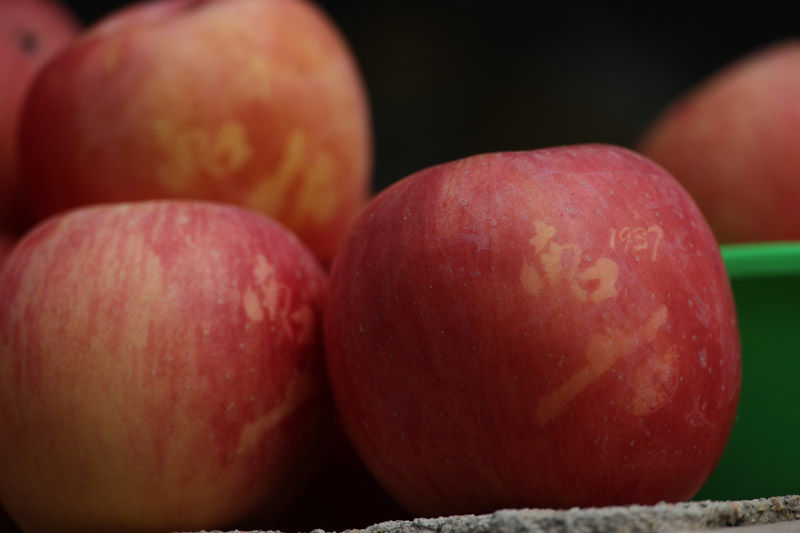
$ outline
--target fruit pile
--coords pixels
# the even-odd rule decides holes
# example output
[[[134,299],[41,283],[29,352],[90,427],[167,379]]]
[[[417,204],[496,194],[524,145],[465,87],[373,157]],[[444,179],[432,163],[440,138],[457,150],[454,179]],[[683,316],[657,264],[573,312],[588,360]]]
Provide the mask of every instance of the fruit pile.
[[[346,37],[311,0],[166,0],[131,4],[86,29],[48,0],[0,0],[0,106],[0,446],[0,503],[22,531],[160,531],[241,528],[300,530],[362,527],[381,519],[485,512],[505,507],[597,506],[689,500],[711,475],[731,432],[739,398],[741,367],[736,310],[718,242],[800,238],[800,159],[790,133],[800,127],[800,44],[784,43],[733,65],[665,111],[634,148],[598,143],[480,154],[423,169],[374,194],[370,189],[374,146],[367,92]]]

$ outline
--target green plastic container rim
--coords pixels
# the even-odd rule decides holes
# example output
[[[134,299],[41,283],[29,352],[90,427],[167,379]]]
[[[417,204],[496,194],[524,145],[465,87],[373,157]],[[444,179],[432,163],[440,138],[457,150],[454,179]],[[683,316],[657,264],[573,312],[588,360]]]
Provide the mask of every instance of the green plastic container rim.
[[[800,241],[782,241],[780,242],[767,242],[720,245],[720,250],[730,279],[739,279],[759,277],[771,277],[800,276]]]

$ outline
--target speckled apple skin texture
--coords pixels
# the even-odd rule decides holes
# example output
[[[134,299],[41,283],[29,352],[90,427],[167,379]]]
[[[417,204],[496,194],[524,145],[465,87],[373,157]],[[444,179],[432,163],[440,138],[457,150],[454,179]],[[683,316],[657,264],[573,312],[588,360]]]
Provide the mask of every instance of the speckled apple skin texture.
[[[30,232],[6,260],[0,278],[0,499],[11,516],[27,531],[117,531],[192,530],[223,527],[253,512],[275,512],[296,489],[293,485],[310,471],[330,407],[322,355],[321,304],[326,284],[325,274],[309,250],[278,224],[247,210],[201,203],[155,202],[86,208],[49,219]]]
[[[724,448],[734,421],[740,386],[740,348],[732,293],[716,242],[695,204],[677,182],[659,167],[629,150],[607,145],[580,145],[534,151],[479,155],[423,170],[385,189],[362,213],[333,263],[324,322],[329,376],[345,428],[370,469],[392,494],[417,515],[476,513],[504,507],[562,507],[676,501],[690,498],[710,475]]]
[[[720,242],[741,242],[800,239],[800,150],[796,135],[800,128],[800,40],[791,40],[760,49],[720,70],[680,97],[657,117],[642,136],[638,150],[667,169],[685,186],[700,207]]]
[[[372,135],[366,91],[356,61],[343,35],[319,7],[305,0],[248,0],[214,1],[167,0],[130,6],[112,14],[93,26],[34,83],[22,120],[21,158],[31,210],[37,219],[81,204],[161,198],[196,198],[240,204],[275,218],[293,230],[324,262],[328,262],[344,232],[368,197],[372,162]]]

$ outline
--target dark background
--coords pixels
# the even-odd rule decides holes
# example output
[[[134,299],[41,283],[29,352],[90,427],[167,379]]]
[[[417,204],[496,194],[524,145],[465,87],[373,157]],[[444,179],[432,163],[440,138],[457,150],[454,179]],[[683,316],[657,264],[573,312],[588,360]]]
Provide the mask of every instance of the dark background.
[[[318,1],[345,34],[360,64],[370,97],[375,138],[374,188],[378,190],[410,173],[427,166],[482,152],[535,148],[585,142],[608,142],[633,148],[639,135],[660,110],[684,91],[725,64],[761,46],[800,34],[796,18],[788,13],[789,2],[778,8],[769,3],[665,3],[531,2],[450,0],[366,1]],[[64,1],[88,25],[125,3],[118,0],[102,4]]]

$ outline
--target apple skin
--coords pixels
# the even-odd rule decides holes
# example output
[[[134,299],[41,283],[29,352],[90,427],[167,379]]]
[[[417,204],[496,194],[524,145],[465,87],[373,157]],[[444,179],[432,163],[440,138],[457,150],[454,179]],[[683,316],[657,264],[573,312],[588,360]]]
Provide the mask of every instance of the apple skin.
[[[17,239],[9,234],[0,233],[0,267],[8,255],[9,255],[15,244]]]
[[[1,506],[0,507],[0,532],[5,533],[19,533],[19,530]]]
[[[674,178],[648,160],[624,148],[600,144],[480,155],[428,168],[385,189],[365,208],[337,253],[330,275],[324,325],[329,378],[343,425],[365,463],[387,490],[415,515],[478,513],[505,507],[573,507],[678,501],[690,498],[709,477],[729,437],[738,402],[741,375],[739,337],[732,293],[715,239],[695,204]]]
[[[647,126],[636,149],[664,167],[680,181],[697,202],[720,242],[744,242],[800,239],[800,211],[796,208],[800,198],[800,151],[795,138],[800,125],[800,39],[773,44],[758,50],[726,66],[680,96]]]
[[[315,4],[302,0],[165,0],[129,6],[110,15],[91,28],[43,72],[33,87],[23,117],[20,155],[33,217],[40,218],[68,207],[91,203],[164,198],[195,198],[243,205],[277,219],[299,236],[326,264],[346,229],[369,196],[372,151],[371,128],[367,96],[353,53],[332,21]]]
[[[366,528],[381,522],[400,520],[411,520],[415,518],[386,492],[366,467],[336,418],[326,439],[328,444],[324,461],[307,488],[277,520],[269,526],[279,531],[308,532],[317,529],[332,532]],[[244,530],[249,526],[258,530],[259,524],[245,524]]]
[[[8,258],[0,275],[0,498],[8,513],[26,531],[165,531],[221,528],[256,515],[268,517],[286,506],[316,465],[332,409],[322,353],[321,315],[327,275],[309,250],[283,226],[243,208],[190,201],[157,201],[80,208],[48,219],[26,234]]]
[[[69,44],[76,36],[80,29],[78,21],[67,8],[58,2],[45,0],[0,0],[0,91],[0,229],[23,231],[27,222],[19,209],[21,194],[16,160],[17,144],[17,131],[24,100],[33,79],[47,61]]]

